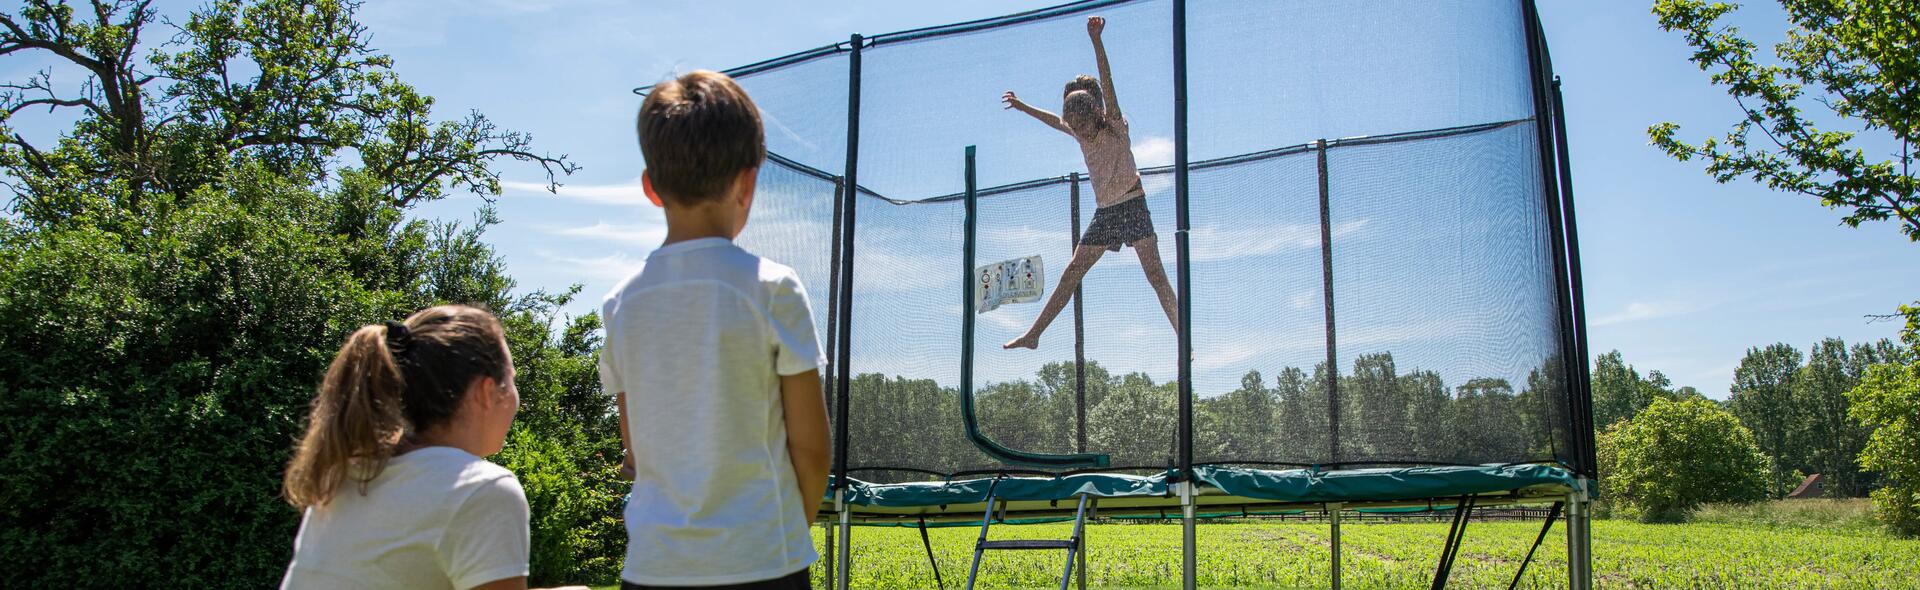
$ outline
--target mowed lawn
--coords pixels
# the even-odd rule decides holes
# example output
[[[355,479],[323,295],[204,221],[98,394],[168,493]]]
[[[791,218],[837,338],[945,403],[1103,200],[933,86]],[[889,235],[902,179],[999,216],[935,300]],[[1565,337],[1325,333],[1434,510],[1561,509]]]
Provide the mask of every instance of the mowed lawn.
[[[1878,589],[1920,589],[1920,541],[1895,539],[1876,529],[1844,521],[1773,523],[1750,514],[1686,524],[1650,525],[1621,520],[1599,520],[1594,523],[1595,576],[1599,588]],[[1200,586],[1216,588],[1327,588],[1329,530],[1324,523],[1239,521],[1203,523],[1198,529]],[[1448,526],[1446,522],[1344,524],[1344,589],[1426,589],[1429,584]],[[1170,588],[1179,585],[1180,527],[1175,523],[1089,525],[1090,588]],[[851,586],[855,588],[937,588],[917,528],[855,527]],[[1451,578],[1450,588],[1505,588],[1540,528],[1537,521],[1472,522]],[[991,551],[981,570],[981,588],[1055,588],[1063,561],[1062,551]],[[977,527],[932,528],[930,535],[946,589],[963,587]],[[1565,588],[1565,529],[1557,522],[1521,583],[1521,588]],[[1065,539],[1071,524],[994,526],[993,539]],[[815,588],[826,588],[824,567],[814,567]],[[822,542],[822,528],[814,528],[815,542]]]
[[[1596,584],[1602,588],[1773,588],[1920,589],[1920,541],[1892,539],[1882,534],[1710,523],[1646,525],[1623,521],[1596,521],[1594,527]],[[1210,523],[1199,526],[1199,584],[1204,587],[1323,588],[1328,586],[1328,528],[1322,523]],[[1344,524],[1344,588],[1427,589],[1448,528],[1447,523]],[[1179,579],[1180,527],[1176,524],[1106,524],[1088,528],[1090,587],[1175,587]],[[858,528],[854,530],[853,588],[935,588],[934,578],[916,529]],[[1474,522],[1456,563],[1450,588],[1505,588],[1540,528],[1537,522]],[[982,566],[980,587],[1046,588],[1056,585],[1065,553],[1058,551],[992,551]],[[929,531],[947,588],[963,586],[977,528],[948,528]],[[1521,588],[1565,588],[1565,536],[1557,524],[1526,573]],[[1070,525],[995,526],[994,538],[1067,538]],[[824,571],[816,567],[816,587],[825,588]]]

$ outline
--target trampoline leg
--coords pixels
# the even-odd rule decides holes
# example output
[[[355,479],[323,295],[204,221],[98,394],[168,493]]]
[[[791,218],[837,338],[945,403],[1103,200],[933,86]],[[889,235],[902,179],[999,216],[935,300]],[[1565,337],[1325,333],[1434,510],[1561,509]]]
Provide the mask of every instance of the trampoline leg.
[[[1330,534],[1331,573],[1330,580],[1330,587],[1334,590],[1338,590],[1341,586],[1342,543],[1341,530],[1341,511],[1343,507],[1343,503],[1333,503],[1326,505],[1326,509],[1331,529]]]
[[[1184,481],[1179,483],[1182,508],[1182,524],[1183,528],[1182,549],[1183,556],[1182,567],[1182,589],[1187,590],[1195,590],[1197,584],[1196,525],[1194,486],[1191,481]]]
[[[850,519],[850,513],[844,501],[845,489],[836,492],[836,505],[839,521],[838,549],[835,554],[839,562],[832,568],[833,573],[838,577],[829,584],[839,590],[847,590],[850,586],[850,538],[851,534]]]
[[[824,530],[824,558],[822,562],[825,568],[824,579],[828,585],[829,590],[833,590],[836,579],[835,572],[836,549],[835,545],[836,535],[836,523],[831,521],[821,523]]]
[[[1087,559],[1086,555],[1088,550],[1086,532],[1082,531],[1079,535],[1079,548],[1076,552],[1077,568],[1077,590],[1087,590]],[[1087,517],[1093,517],[1097,512],[1097,498],[1088,497],[1089,502],[1087,508],[1088,512]]]
[[[1588,480],[1582,479],[1578,483],[1579,489],[1569,495],[1567,515],[1569,589],[1574,590],[1589,590],[1593,587],[1590,518],[1590,506],[1586,486],[1590,485]]]

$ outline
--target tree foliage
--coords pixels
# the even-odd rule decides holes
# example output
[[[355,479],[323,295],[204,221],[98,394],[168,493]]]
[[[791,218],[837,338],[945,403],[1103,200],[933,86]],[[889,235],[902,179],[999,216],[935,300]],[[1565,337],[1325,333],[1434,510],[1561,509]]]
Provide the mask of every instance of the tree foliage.
[[[1745,176],[1774,189],[1811,195],[1827,207],[1848,210],[1842,221],[1854,228],[1867,221],[1895,220],[1910,240],[1920,241],[1920,196],[1916,196],[1915,144],[1920,142],[1920,52],[1920,0],[1780,0],[1792,27],[1773,49],[1777,62],[1765,63],[1756,55],[1757,45],[1724,21],[1739,5],[1701,0],[1658,0],[1652,8],[1663,30],[1679,32],[1695,51],[1689,59],[1711,75],[1712,83],[1724,87],[1744,114],[1724,136],[1690,144],[1677,138],[1680,126],[1671,122],[1656,124],[1647,131],[1653,143],[1678,160],[1705,159],[1707,172],[1721,183]],[[1891,150],[1891,158],[1874,152]]]
[[[1873,431],[1858,458],[1862,467],[1880,472],[1886,480],[1883,487],[1873,492],[1875,511],[1893,531],[1906,536],[1920,536],[1920,452],[1915,451],[1920,448],[1920,320],[1909,320],[1902,336],[1912,353],[1904,360],[1875,365],[1868,369],[1858,385],[1847,394],[1852,403],[1850,414]]]
[[[1606,495],[1629,514],[1648,522],[1681,521],[1692,508],[1707,502],[1743,502],[1764,498],[1770,466],[1754,441],[1753,434],[1732,415],[1707,400],[1693,399],[1676,401],[1656,400],[1637,416],[1611,425],[1598,439],[1601,480]]]
[[[1770,494],[1783,497],[1795,482],[1783,464],[1789,462],[1797,451],[1790,446],[1790,434],[1803,416],[1796,406],[1793,394],[1794,377],[1799,372],[1803,357],[1800,351],[1784,342],[1763,347],[1750,348],[1735,370],[1728,407],[1753,433],[1762,451],[1769,457],[1772,466]]]
[[[526,408],[506,457],[523,473],[564,473],[566,482],[532,476],[525,482],[535,502],[538,552],[569,554],[574,565],[536,564],[536,579],[582,575],[616,532],[600,520],[616,438],[592,368],[593,318],[577,318],[560,334],[551,330],[570,294],[518,294],[483,234],[496,220],[487,206],[469,224],[408,220],[410,207],[464,189],[494,196],[501,159],[524,160],[557,175],[574,169],[564,158],[532,152],[527,135],[500,130],[477,112],[447,121],[433,116],[432,101],[398,79],[353,18],[357,3],[325,0],[221,0],[201,7],[177,26],[161,24],[150,2],[29,0],[0,15],[0,57],[38,55],[60,64],[7,82],[0,96],[0,176],[11,193],[0,221],[0,422],[6,443],[0,453],[0,549],[11,557],[11,579],[25,586],[89,584],[153,587],[257,587],[270,584],[286,566],[299,515],[277,497],[280,475],[318,379],[347,332],[442,301],[484,304],[503,317],[518,361]],[[16,116],[64,110],[73,124],[53,141],[31,140],[16,130]],[[76,86],[54,84],[59,72],[80,72]]]

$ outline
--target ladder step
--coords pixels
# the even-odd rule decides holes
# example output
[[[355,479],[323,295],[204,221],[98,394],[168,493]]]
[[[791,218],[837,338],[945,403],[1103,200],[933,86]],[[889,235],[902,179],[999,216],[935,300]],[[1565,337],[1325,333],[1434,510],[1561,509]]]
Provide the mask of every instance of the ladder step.
[[[983,541],[978,544],[980,549],[1039,550],[1044,549],[1071,549],[1075,547],[1074,541],[1040,540],[998,540],[994,541]]]

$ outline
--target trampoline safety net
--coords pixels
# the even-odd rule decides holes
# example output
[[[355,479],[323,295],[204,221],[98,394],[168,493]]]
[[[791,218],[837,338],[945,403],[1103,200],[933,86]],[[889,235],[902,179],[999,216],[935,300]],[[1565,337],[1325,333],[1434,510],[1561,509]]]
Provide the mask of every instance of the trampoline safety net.
[[[993,472],[1164,471],[1208,464],[1352,466],[1545,462],[1592,474],[1583,363],[1579,363],[1574,304],[1561,228],[1566,203],[1555,182],[1549,67],[1523,2],[1204,2],[1185,8],[1184,67],[1177,56],[1172,1],[1084,2],[983,21],[849,41],[731,71],[762,108],[771,157],[761,171],[755,214],[739,242],[749,250],[795,267],[810,288],[818,327],[834,361],[826,374],[840,454],[835,473],[869,482],[919,481]],[[1001,347],[1033,326],[1100,205],[1075,138],[1000,104],[1003,91],[1057,113],[1064,82],[1097,71],[1086,17],[1106,18],[1103,38],[1156,239],[1102,253],[1034,349]],[[1038,257],[1039,297],[984,306],[972,279],[981,267]],[[1187,272],[1191,349],[1188,388],[1180,387],[1179,333],[1150,278],[1155,258],[1173,286]],[[1178,255],[1180,171],[1185,170],[1188,255]],[[1185,108],[1186,159],[1179,158],[1181,108]],[[1185,103],[1176,93],[1177,68],[1185,67]]]

